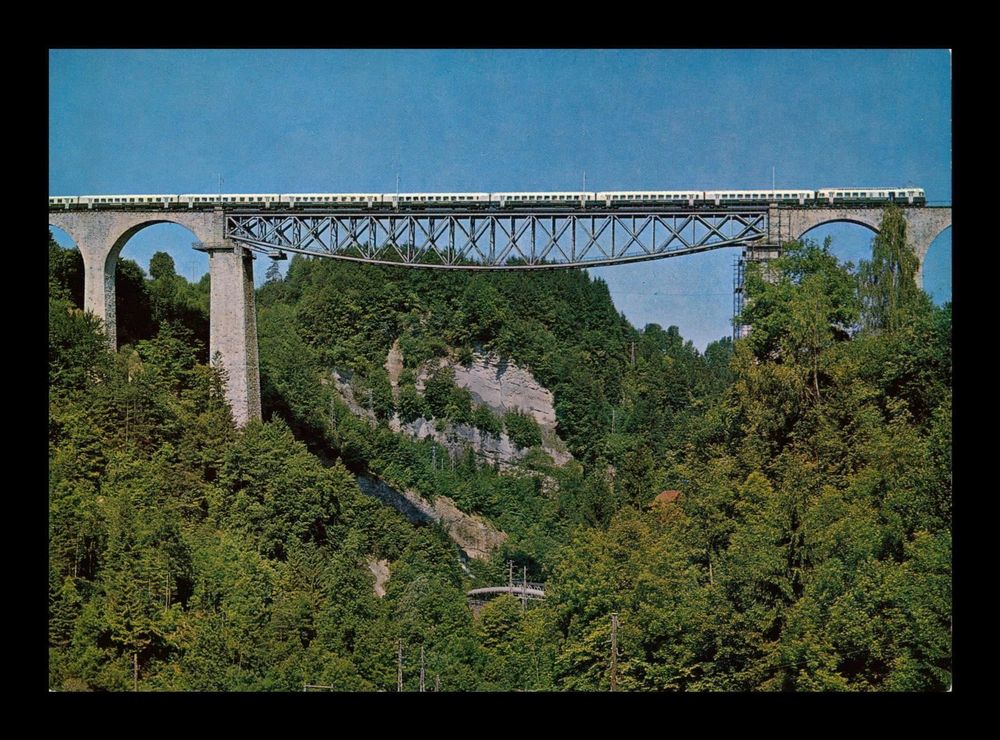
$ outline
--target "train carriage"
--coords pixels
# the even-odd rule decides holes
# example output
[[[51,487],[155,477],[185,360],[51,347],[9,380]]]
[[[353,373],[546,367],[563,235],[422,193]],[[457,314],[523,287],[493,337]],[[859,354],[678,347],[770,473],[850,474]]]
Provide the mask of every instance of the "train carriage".
[[[816,191],[798,189],[749,190],[730,189],[732,190],[704,191],[704,200],[716,205],[727,204],[741,204],[794,203],[805,205],[814,203],[816,198]]]
[[[160,208],[167,208],[178,202],[178,196],[173,194],[121,194],[119,195],[84,195],[78,197],[77,204],[89,208],[139,209]]]
[[[703,193],[699,191],[606,191],[596,193],[596,199],[609,207],[622,206],[630,206],[648,204],[656,204],[685,205],[692,206],[703,200]]]
[[[291,208],[316,207],[316,206],[359,207],[371,208],[376,204],[383,203],[383,195],[379,193],[299,193],[295,194],[281,194],[279,204]]]
[[[583,206],[596,199],[596,193],[590,192],[505,192],[492,194],[492,201],[502,207],[533,206],[567,206],[578,205]]]
[[[383,202],[389,204],[394,207],[445,206],[480,204],[484,206],[490,203],[491,197],[489,193],[400,193],[383,195]]]
[[[924,189],[915,187],[883,186],[879,187],[832,187],[820,189],[816,193],[817,199],[831,205],[838,204],[869,204],[873,202],[890,202],[922,205],[926,202]]]

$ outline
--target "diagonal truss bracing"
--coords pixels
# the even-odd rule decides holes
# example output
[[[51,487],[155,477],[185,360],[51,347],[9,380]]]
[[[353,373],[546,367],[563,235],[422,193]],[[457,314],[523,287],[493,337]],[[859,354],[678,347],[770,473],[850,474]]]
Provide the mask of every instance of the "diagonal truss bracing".
[[[531,269],[592,266],[648,260],[756,242],[767,238],[767,210],[748,209],[744,211],[540,212],[436,212],[390,213],[336,212],[301,214],[275,213],[227,214],[226,236],[252,249],[267,252],[276,250],[373,263],[428,268],[474,269]]]

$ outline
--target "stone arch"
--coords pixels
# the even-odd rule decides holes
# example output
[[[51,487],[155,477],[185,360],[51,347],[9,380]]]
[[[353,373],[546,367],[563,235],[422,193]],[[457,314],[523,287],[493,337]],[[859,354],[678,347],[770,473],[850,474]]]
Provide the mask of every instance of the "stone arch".
[[[68,211],[49,213],[49,223],[67,233],[75,242],[83,258],[85,275],[84,308],[103,320],[111,347],[117,348],[115,281],[118,259],[126,243],[136,234],[147,227],[163,223],[172,223],[188,229],[203,244],[221,243],[224,239],[222,212],[169,213],[159,212]]]
[[[831,254],[842,264],[851,263],[856,271],[862,261],[871,261],[873,252],[873,239],[877,232],[868,224],[864,224],[851,220],[837,220],[822,223],[812,227],[799,238],[821,244],[827,239],[831,239]]]
[[[772,244],[778,244],[793,239],[797,239],[815,227],[828,223],[843,222],[852,223],[866,227],[878,234],[882,213],[881,209],[867,208],[770,208],[769,214]],[[919,266],[916,278],[918,285],[922,286],[922,270],[924,259],[931,243],[951,224],[951,207],[920,207],[916,208],[904,208],[904,215],[907,225],[907,240],[917,257]]]
[[[116,313],[114,318],[117,346],[155,335],[168,315],[186,326],[201,345],[199,362],[208,362],[210,325],[207,302],[209,289],[207,277],[198,290],[203,305],[196,310],[195,303],[188,304],[189,295],[180,288],[168,305],[163,303],[165,285],[149,281],[161,273],[156,271],[156,253],[165,253],[179,280],[196,284],[210,270],[210,257],[203,251],[191,247],[198,242],[196,235],[186,227],[174,222],[146,223],[125,231],[107,257],[105,268],[106,282],[114,284]]]
[[[807,232],[821,225],[832,223],[850,223],[862,226],[878,233],[882,215],[880,210],[866,209],[823,209],[798,209],[787,211],[787,228],[784,223],[780,225],[782,235],[790,239],[799,239]],[[779,211],[779,220],[783,215]]]
[[[115,273],[119,256],[127,241],[144,228],[161,223],[174,223],[191,231],[198,240],[200,249],[208,252],[211,286],[210,309],[210,355],[213,363],[222,367],[226,375],[226,396],[237,424],[241,426],[251,419],[260,419],[260,394],[255,311],[254,307],[252,254],[225,239],[225,216],[223,210],[183,212],[162,210],[134,211],[88,210],[50,211],[49,223],[67,233],[75,241],[84,261],[84,308],[103,320],[112,349],[117,347],[115,296]]]
[[[879,228],[868,221],[853,217],[836,217],[809,224],[799,233],[794,236],[796,240],[800,239],[812,230],[821,226],[838,223],[846,223],[860,226],[869,230],[874,234],[879,234]]]

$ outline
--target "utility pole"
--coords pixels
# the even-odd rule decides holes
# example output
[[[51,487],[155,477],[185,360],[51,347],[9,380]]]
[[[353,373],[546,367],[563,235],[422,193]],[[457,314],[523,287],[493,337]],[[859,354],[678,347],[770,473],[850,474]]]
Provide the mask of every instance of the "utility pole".
[[[526,566],[527,565],[523,566],[522,583],[522,611],[526,610],[527,596]]]
[[[441,692],[440,691],[440,674],[436,675],[435,684],[435,693]]]
[[[513,581],[512,578],[512,572],[513,564],[512,560],[508,560],[509,568],[508,584],[509,588],[512,588]]]
[[[611,649],[611,666],[610,691],[615,693],[617,686],[617,639],[618,617],[617,613],[612,613],[612,626]]]
[[[630,363],[634,368],[635,362],[635,342],[633,339],[631,343]]]
[[[402,648],[402,642],[400,638],[398,642],[397,671],[397,692],[402,692],[403,688],[402,657],[403,655]]]
[[[424,646],[422,643],[421,648],[421,658],[420,681],[420,688],[419,690],[422,694],[425,690],[425,674],[424,651]]]

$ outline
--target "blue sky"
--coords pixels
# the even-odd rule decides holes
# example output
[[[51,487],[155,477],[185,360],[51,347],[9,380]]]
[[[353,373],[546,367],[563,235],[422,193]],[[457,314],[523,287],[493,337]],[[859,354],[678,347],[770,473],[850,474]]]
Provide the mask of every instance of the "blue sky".
[[[50,194],[216,192],[222,174],[226,192],[378,192],[405,191],[581,190],[585,171],[588,190],[770,187],[772,165],[780,188],[919,184],[931,201],[951,201],[950,54],[946,51],[577,51],[373,51],[54,50],[50,52]],[[740,250],[729,249],[639,264],[592,269],[608,282],[616,304],[634,324],[674,324],[699,347],[730,333],[732,265]],[[195,280],[207,271],[207,258],[190,248],[194,236],[180,227],[158,226],[134,236],[122,255],[144,265],[158,248],[171,253],[181,273]],[[950,230],[936,241],[925,267],[925,286],[938,302],[950,298]],[[808,236],[832,235],[837,256],[855,261],[869,253],[871,235],[859,227],[829,226]],[[257,261],[257,278],[262,278],[267,261]]]

